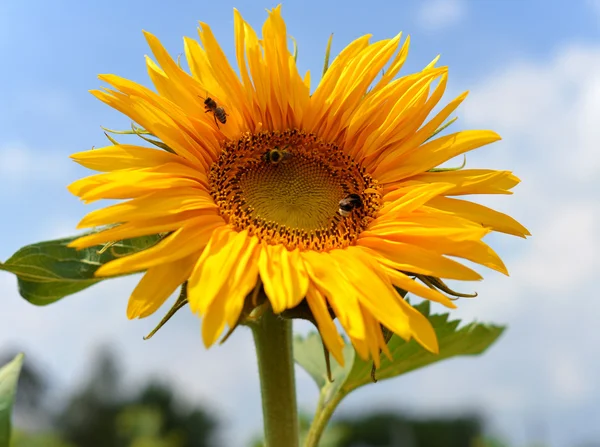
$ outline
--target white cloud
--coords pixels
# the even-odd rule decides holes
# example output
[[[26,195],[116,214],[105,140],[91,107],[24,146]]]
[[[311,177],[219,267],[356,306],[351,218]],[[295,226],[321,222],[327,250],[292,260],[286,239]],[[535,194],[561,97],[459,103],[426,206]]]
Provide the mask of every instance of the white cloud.
[[[478,388],[483,404],[509,434],[514,415],[538,414],[539,420],[548,424],[559,418],[570,419],[570,434],[556,429],[551,445],[568,445],[574,443],[579,433],[589,432],[594,421],[585,408],[600,399],[600,390],[594,378],[600,376],[600,360],[589,353],[596,352],[600,337],[595,329],[600,308],[597,296],[597,273],[600,269],[600,202],[598,196],[600,189],[600,127],[596,124],[600,115],[600,47],[571,45],[560,49],[550,60],[510,65],[472,88],[463,110],[467,128],[495,128],[503,137],[503,141],[475,152],[468,160],[471,167],[499,167],[513,170],[524,182],[515,189],[513,196],[483,201],[502,205],[500,209],[518,218],[534,235],[528,240],[510,244],[510,251],[503,246],[507,238],[495,238],[492,245],[500,251],[511,273],[511,278],[492,275],[477,287],[481,297],[463,302],[457,316],[509,323],[509,331],[485,358],[482,373],[488,375],[487,379],[478,378],[463,384],[467,389]],[[506,387],[517,391],[516,407],[509,410],[491,394]],[[469,392],[459,386],[456,393]]]
[[[384,406],[424,413],[455,412],[479,409],[488,417],[491,429],[506,436],[512,445],[530,444],[527,433],[535,426],[554,427],[548,433],[546,446],[574,445],[582,439],[600,439],[594,413],[589,411],[600,399],[600,388],[596,379],[600,374],[600,359],[593,354],[600,344],[600,332],[596,331],[599,308],[597,277],[600,267],[600,175],[600,139],[593,120],[600,116],[600,47],[571,46],[562,48],[550,60],[508,64],[503,71],[491,74],[471,89],[471,95],[458,113],[465,128],[492,128],[504,136],[502,141],[468,155],[468,167],[511,169],[523,180],[511,196],[486,197],[478,201],[513,215],[532,231],[533,236],[526,240],[502,236],[494,237],[490,243],[502,256],[510,272],[510,278],[485,270],[483,282],[457,285],[459,290],[479,292],[479,298],[459,301],[459,309],[450,315],[468,322],[475,320],[505,324],[509,329],[483,357],[451,360],[396,380],[375,385],[350,396],[342,405],[341,411],[357,413]]]
[[[512,277],[486,272],[486,281],[474,285],[480,296],[472,300],[462,300],[454,316],[508,324],[509,330],[484,357],[451,360],[397,380],[380,382],[352,395],[342,404],[342,411],[357,411],[384,406],[430,412],[484,409],[494,426],[517,439],[531,419],[555,426],[552,445],[573,445],[561,428],[568,426],[571,433],[592,436],[596,426],[593,413],[582,411],[600,401],[600,389],[594,378],[600,376],[600,362],[594,354],[600,344],[600,332],[595,330],[600,309],[595,273],[600,271],[600,204],[597,197],[600,190],[600,137],[595,118],[600,116],[600,47],[571,46],[558,52],[551,60],[507,65],[505,70],[491,75],[474,87],[460,114],[469,127],[498,129],[505,140],[469,155],[469,166],[513,169],[523,180],[512,196],[487,198],[483,201],[515,216],[531,229],[533,237],[526,241],[498,236],[492,245],[503,255]],[[126,299],[136,279],[130,278],[107,282],[52,306],[37,308],[18,298],[13,277],[0,273],[0,290],[6,290],[0,315],[0,340],[22,344],[34,359],[40,359],[65,386],[80,377],[93,349],[105,341],[116,347],[127,365],[129,383],[137,383],[147,375],[167,375],[190,401],[211,402],[216,413],[225,417],[231,438],[226,445],[239,446],[260,428],[260,394],[251,338],[247,330],[238,331],[225,345],[205,350],[200,339],[198,319],[183,310],[149,342],[140,340],[165,312],[148,319],[130,322],[125,317]],[[47,166],[52,161],[17,144],[0,147],[0,174],[17,178],[44,174],[37,166]],[[299,399],[304,409],[313,409],[317,391],[306,374],[298,374]],[[65,232],[58,221],[56,232]]]
[[[427,30],[434,30],[449,27],[458,23],[466,16],[466,5],[464,0],[423,0],[417,15],[420,25]]]

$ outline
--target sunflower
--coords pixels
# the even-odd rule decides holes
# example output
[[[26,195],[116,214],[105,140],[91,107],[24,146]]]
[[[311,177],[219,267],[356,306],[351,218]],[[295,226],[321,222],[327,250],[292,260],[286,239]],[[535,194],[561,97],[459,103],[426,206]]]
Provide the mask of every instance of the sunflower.
[[[527,230],[508,215],[453,197],[468,194],[505,194],[520,181],[510,172],[481,169],[442,170],[435,167],[456,156],[500,139],[496,133],[485,130],[463,131],[432,139],[467,94],[460,95],[427,121],[446,89],[448,67],[436,67],[436,59],[419,73],[396,77],[407,56],[410,39],[395,38],[369,43],[370,35],[356,39],[336,57],[311,95],[310,76],[300,77],[290,46],[279,6],[268,13],[262,38],[234,11],[237,72],[232,68],[208,25],[200,23],[199,41],[184,38],[189,73],[173,60],[155,36],[145,33],[156,62],[147,57],[147,69],[157,92],[112,74],[99,77],[114,88],[92,91],[97,98],[131,118],[167,150],[120,144],[74,154],[73,160],[100,173],[74,182],[68,189],[87,203],[102,199],[119,199],[125,201],[89,213],[77,227],[102,229],[73,241],[72,246],[79,249],[144,235],[166,234],[159,243],[146,250],[103,264],[96,273],[99,278],[145,271],[129,300],[128,318],[146,317],[156,311],[179,286],[186,282],[190,310],[202,317],[202,337],[207,348],[237,323],[249,295],[260,286],[276,314],[307,304],[328,350],[341,364],[343,341],[334,321],[336,317],[361,357],[379,362],[379,352],[388,352],[382,330],[387,329],[406,340],[414,339],[429,351],[438,352],[437,340],[429,321],[404,300],[399,290],[455,308],[442,279],[480,281],[480,274],[448,256],[466,259],[506,274],[504,263],[481,238],[493,231],[525,237]]]

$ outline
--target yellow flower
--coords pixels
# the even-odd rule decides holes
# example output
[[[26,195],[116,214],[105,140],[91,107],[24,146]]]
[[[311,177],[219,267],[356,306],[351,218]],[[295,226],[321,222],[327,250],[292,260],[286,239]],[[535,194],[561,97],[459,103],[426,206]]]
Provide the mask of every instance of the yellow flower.
[[[401,37],[370,43],[368,35],[358,39],[342,50],[311,95],[309,73],[303,79],[289,50],[285,24],[278,7],[271,11],[264,25],[262,40],[235,10],[235,41],[239,76],[230,65],[208,25],[201,23],[200,42],[185,37],[185,52],[191,75],[176,64],[153,34],[145,33],[157,63],[147,57],[147,70],[158,93],[115,75],[99,76],[115,90],[93,91],[93,95],[131,118],[167,146],[170,151],[120,144],[72,155],[78,163],[102,173],[75,182],[68,188],[87,203],[100,199],[128,200],[87,214],[78,228],[112,226],[108,229],[79,238],[71,246],[82,248],[143,235],[169,233],[161,242],[145,251],[109,262],[98,269],[97,276],[110,276],[141,271],[146,272],[129,299],[128,318],[145,317],[155,312],[186,279],[190,309],[203,317],[202,333],[205,344],[210,347],[228,326],[235,326],[248,294],[255,288],[259,277],[275,314],[307,302],[329,351],[342,363],[342,339],[331,317],[335,315],[360,355],[378,362],[380,350],[387,352],[381,325],[407,340],[413,338],[430,351],[438,352],[437,338],[429,322],[397,293],[397,288],[453,308],[455,304],[435,287],[436,279],[481,280],[480,274],[447,256],[463,258],[505,273],[503,262],[481,239],[492,230],[524,237],[529,232],[510,217],[477,204],[452,197],[467,194],[505,194],[520,181],[510,172],[480,169],[439,172],[432,169],[451,158],[500,139],[493,131],[464,131],[429,140],[467,95],[459,95],[426,123],[426,119],[443,94],[447,83],[447,67],[435,67],[435,61],[418,73],[396,78],[407,56],[409,39],[401,43]]]

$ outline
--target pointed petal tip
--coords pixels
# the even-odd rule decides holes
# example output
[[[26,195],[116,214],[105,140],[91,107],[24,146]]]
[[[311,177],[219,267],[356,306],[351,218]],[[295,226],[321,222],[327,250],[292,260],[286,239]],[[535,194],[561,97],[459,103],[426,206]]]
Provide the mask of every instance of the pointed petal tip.
[[[206,335],[204,334],[204,330],[202,333],[202,337],[203,343],[206,349],[210,349],[210,348],[212,345],[210,338]]]
[[[86,217],[88,216],[86,216],[77,224],[75,228],[78,230],[85,229],[89,227],[87,224]],[[73,243],[77,241],[78,240],[71,242]]]
[[[82,248],[80,242],[79,242],[81,238],[79,238],[67,244],[67,247],[70,248],[74,248],[77,250],[81,250]]]
[[[434,345],[426,346],[424,347],[432,353],[436,355],[439,355],[439,345],[436,338]]]
[[[486,132],[490,143],[497,141],[502,140],[502,137],[496,132],[492,130],[486,130],[481,132]]]
[[[202,332],[202,337],[203,343],[206,349],[210,349],[215,342],[217,341],[220,336],[220,332],[216,332],[213,334],[209,331],[205,331],[204,328],[204,321],[203,319]]]
[[[79,197],[78,193],[79,189],[76,184],[79,181],[76,181],[67,186],[66,189],[72,194],[77,197]]]
[[[142,32],[147,41],[154,40],[156,40],[157,39],[155,35],[148,31],[144,30],[142,30]]]
[[[116,276],[120,274],[122,272],[120,272],[112,266],[112,262],[108,262],[108,263],[103,265],[98,268],[94,274],[95,277],[107,277]]]
[[[132,306],[131,299],[126,310],[126,315],[129,320],[132,320],[141,317],[138,306]]]

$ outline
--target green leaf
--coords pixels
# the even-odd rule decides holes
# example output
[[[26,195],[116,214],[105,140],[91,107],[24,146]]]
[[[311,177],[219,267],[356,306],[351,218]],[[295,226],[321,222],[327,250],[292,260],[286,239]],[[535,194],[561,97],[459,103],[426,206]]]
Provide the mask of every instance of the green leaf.
[[[314,380],[319,388],[322,388],[329,383],[326,368],[325,355],[320,335],[315,332],[311,332],[305,337],[299,336],[295,336],[293,342],[294,359]],[[331,362],[332,377],[334,382],[340,382],[348,373],[351,366],[351,362],[346,362],[346,368],[341,367],[332,357]],[[343,352],[345,360],[353,355],[353,349],[351,345],[346,345]]]
[[[92,247],[79,250],[68,247],[69,243],[80,236],[36,243],[21,248],[4,263],[0,263],[0,269],[15,274],[18,279],[19,292],[23,298],[36,305],[46,305],[54,302],[68,295],[73,294],[107,278],[98,278],[93,275],[100,266],[112,260],[144,250],[156,244],[160,239],[160,235],[153,235],[123,240],[116,243],[104,251],[102,245]]]
[[[437,335],[440,349],[439,355],[433,354],[425,350],[414,340],[407,342],[396,335],[392,336],[388,344],[392,357],[392,361],[382,354],[380,367],[376,372],[377,381],[389,379],[452,357],[481,354],[495,342],[505,329],[501,326],[472,323],[459,329],[460,320],[448,320],[448,314],[430,315],[430,305],[428,300],[414,307],[429,319]],[[324,356],[319,334],[311,333],[306,338],[296,337],[294,344],[295,359],[309,374],[315,381],[321,390],[321,395],[314,424],[317,432],[325,426],[323,421],[331,416],[333,410],[348,393],[362,386],[373,383],[371,374],[373,363],[362,360],[355,352],[351,345],[347,344],[344,349],[345,366],[342,367],[332,360],[331,367],[333,382],[327,380]]]
[[[10,443],[11,433],[11,417],[13,404],[16,391],[19,374],[22,366],[24,355],[19,353],[12,361],[0,369],[0,447],[8,447]]]
[[[388,346],[392,355],[391,362],[385,355],[381,355],[381,365],[376,374],[377,381],[394,377],[438,362],[453,357],[481,354],[495,342],[506,328],[500,326],[475,323],[471,323],[457,330],[461,320],[448,320],[449,314],[430,315],[430,304],[428,300],[414,307],[429,319],[437,335],[440,349],[439,355],[433,354],[425,350],[414,340],[407,342],[396,335],[392,336]],[[372,368],[372,362],[366,362],[356,355],[353,360],[353,366],[345,381],[344,388],[349,391],[372,382],[371,372]]]

